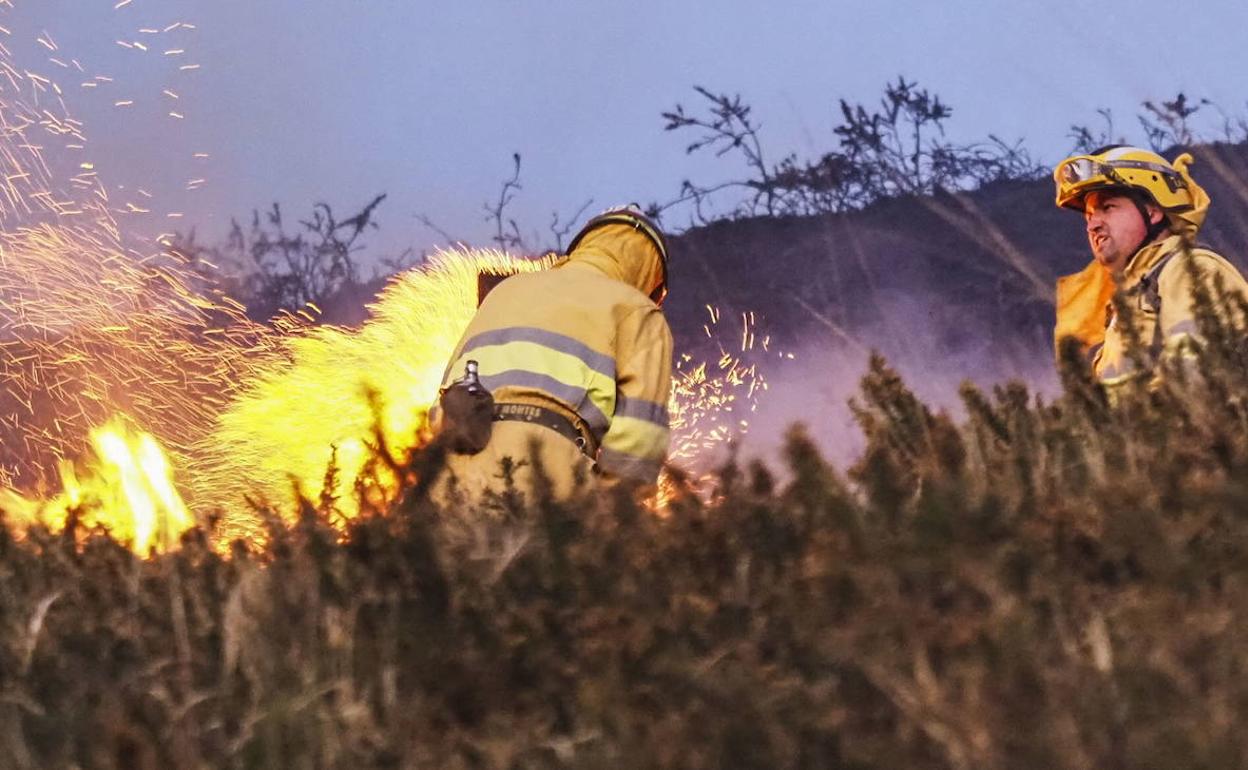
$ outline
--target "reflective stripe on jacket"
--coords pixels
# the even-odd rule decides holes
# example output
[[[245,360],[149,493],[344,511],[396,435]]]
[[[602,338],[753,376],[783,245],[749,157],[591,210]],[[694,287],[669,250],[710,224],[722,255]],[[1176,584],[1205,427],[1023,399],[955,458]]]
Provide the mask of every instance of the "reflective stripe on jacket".
[[[1132,257],[1118,283],[1133,311],[1135,332],[1145,348],[1148,370],[1139,371],[1126,352],[1126,334],[1106,297],[1112,297],[1113,282],[1107,285],[1108,272],[1095,262],[1079,274],[1059,280],[1056,334],[1077,336],[1086,345],[1095,375],[1105,385],[1112,386],[1139,376],[1152,376],[1162,355],[1192,356],[1198,340],[1192,296],[1193,281],[1189,265],[1193,263],[1205,280],[1212,281],[1219,274],[1226,289],[1248,295],[1248,283],[1234,266],[1221,256],[1207,249],[1185,247],[1181,236],[1173,235],[1144,247]]]
[[[653,484],[666,456],[669,437],[667,402],[671,389],[672,336],[664,316],[648,295],[661,275],[657,252],[648,240],[625,225],[608,225],[588,232],[570,257],[548,270],[508,277],[488,294],[459,343],[444,380],[444,385],[460,376],[468,359],[478,360],[482,382],[492,392],[497,403],[536,404],[562,413],[599,446],[597,461],[602,472]],[[552,440],[566,440],[551,431]],[[518,456],[527,450],[517,446]]]

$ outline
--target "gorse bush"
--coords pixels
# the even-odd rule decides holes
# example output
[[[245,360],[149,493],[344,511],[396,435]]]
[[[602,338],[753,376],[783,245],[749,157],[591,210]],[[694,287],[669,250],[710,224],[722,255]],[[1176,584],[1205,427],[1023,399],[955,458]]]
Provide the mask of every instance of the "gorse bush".
[[[193,531],[174,554],[141,561],[102,533],[0,535],[0,764],[10,767],[465,768],[1239,768],[1248,760],[1248,641],[1248,363],[1238,330],[1248,306],[1202,289],[1203,359],[1127,386],[1111,400],[1086,374],[1075,347],[1063,347],[1064,394],[1043,403],[1018,384],[964,392],[965,418],[933,412],[877,357],[854,404],[868,447],[847,474],[830,466],[799,427],[788,435],[785,481],[760,464],[726,464],[711,498],[679,491],[663,517],[640,509],[623,493],[570,505],[503,494],[489,510],[438,511],[421,488],[439,462],[430,452],[405,461],[410,490],[388,510],[368,509],[341,531],[330,526],[334,500],[307,503],[293,527],[273,516],[263,549],[236,544],[228,559],[209,547],[210,531]]]

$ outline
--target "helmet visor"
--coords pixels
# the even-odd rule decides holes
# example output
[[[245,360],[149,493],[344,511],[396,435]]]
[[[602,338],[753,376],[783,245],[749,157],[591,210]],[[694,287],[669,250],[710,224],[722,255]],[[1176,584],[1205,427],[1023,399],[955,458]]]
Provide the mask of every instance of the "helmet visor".
[[[1065,186],[1073,186],[1087,182],[1099,176],[1103,177],[1106,166],[1092,158],[1084,156],[1071,158],[1061,164],[1056,171],[1055,176],[1059,184]]]
[[[1059,205],[1068,206],[1077,201],[1084,193],[1093,188],[1111,186],[1121,183],[1114,171],[1108,164],[1089,156],[1076,156],[1063,161],[1054,171],[1057,198]]]

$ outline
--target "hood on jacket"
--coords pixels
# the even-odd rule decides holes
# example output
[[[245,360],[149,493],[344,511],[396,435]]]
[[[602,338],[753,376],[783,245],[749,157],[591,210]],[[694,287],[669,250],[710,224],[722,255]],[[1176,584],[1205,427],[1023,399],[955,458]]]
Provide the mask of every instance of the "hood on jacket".
[[[593,229],[584,236],[567,258],[567,264],[590,266],[610,277],[630,285],[650,297],[663,281],[663,270],[659,251],[648,237],[627,224],[611,223]]]
[[[1183,153],[1174,160],[1172,165],[1186,183],[1192,197],[1192,208],[1186,211],[1167,213],[1171,231],[1183,237],[1189,244],[1195,242],[1196,236],[1206,217],[1211,201],[1207,192],[1194,181],[1188,171],[1194,157],[1189,153]]]

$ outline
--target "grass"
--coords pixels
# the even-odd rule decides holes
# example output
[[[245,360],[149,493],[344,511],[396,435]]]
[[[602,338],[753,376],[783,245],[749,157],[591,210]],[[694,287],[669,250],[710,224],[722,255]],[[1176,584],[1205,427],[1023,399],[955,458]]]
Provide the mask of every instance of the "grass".
[[[1131,384],[1111,400],[1079,367],[1075,349],[1064,348],[1063,395],[1046,404],[1018,384],[962,393],[969,417],[961,424],[924,406],[880,358],[873,360],[854,406],[868,447],[847,475],[833,469],[799,427],[788,435],[786,482],[761,465],[722,467],[713,500],[679,493],[666,517],[653,517],[622,494],[565,505],[543,498],[523,507],[508,498],[492,511],[438,511],[421,488],[439,459],[428,452],[405,461],[409,492],[387,511],[368,508],[342,532],[330,526],[334,500],[309,501],[292,527],[270,514],[268,545],[221,556],[210,547],[211,527],[189,533],[176,553],[141,561],[103,533],[31,531],[21,542],[0,527],[0,766],[19,768],[1011,768],[1239,768],[1248,755],[1248,461],[1248,357],[1226,316],[1203,309],[1199,324],[1208,344],[1198,366],[1168,368],[1162,382]],[[1248,307],[1222,296],[1240,322]]]

